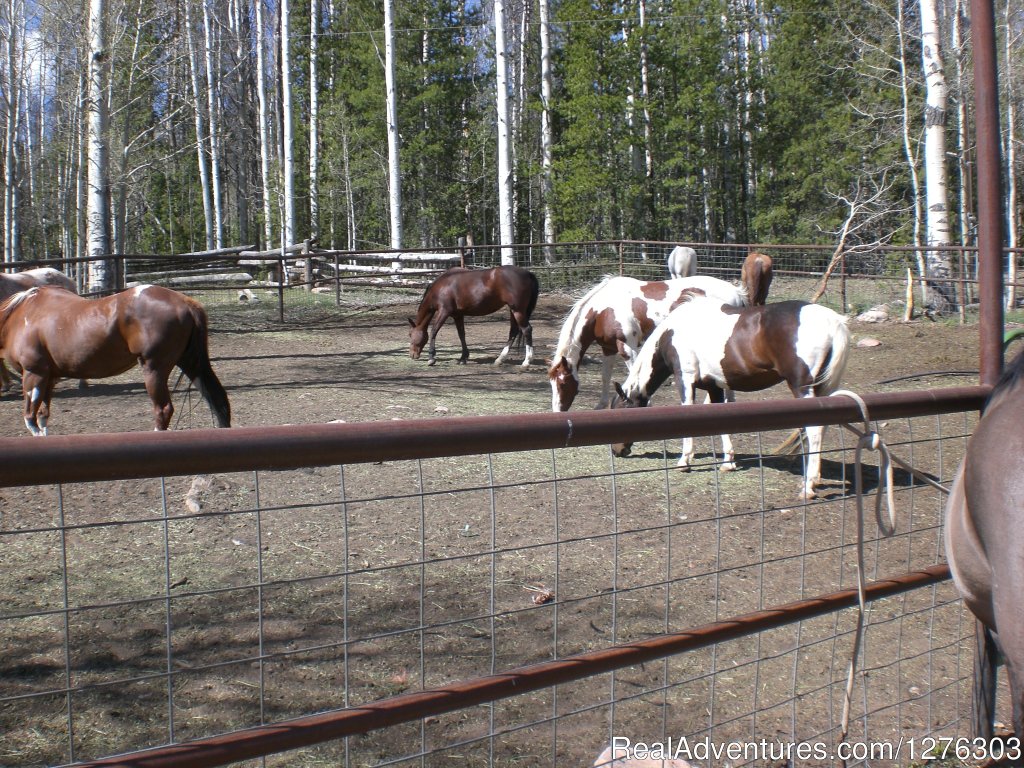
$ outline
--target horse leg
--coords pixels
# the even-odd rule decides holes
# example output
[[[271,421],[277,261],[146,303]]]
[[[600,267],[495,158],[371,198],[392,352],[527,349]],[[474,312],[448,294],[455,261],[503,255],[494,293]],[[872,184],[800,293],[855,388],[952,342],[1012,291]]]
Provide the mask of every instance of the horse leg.
[[[458,362],[460,364],[466,364],[469,358],[469,349],[466,342],[465,336],[464,319],[462,315],[453,315],[453,322],[456,328],[462,349],[461,357]]]
[[[447,311],[442,308],[436,314],[429,328],[429,340],[428,365],[432,366],[436,363],[435,354],[435,344],[436,336],[442,326],[449,316]]]
[[[999,652],[991,632],[980,620],[975,619],[975,636],[976,644],[974,658],[974,668],[971,710],[971,738],[982,738],[989,743],[994,735],[996,684],[996,670]],[[1016,710],[1016,699],[1013,706]]]
[[[821,451],[825,426],[806,426],[805,430],[808,446],[806,465],[803,488],[803,496],[807,501],[816,497],[815,488],[821,481]]]
[[[679,381],[679,387],[681,404],[685,406],[694,404],[695,382],[693,377],[680,372],[675,373]],[[676,467],[688,472],[694,455],[694,443],[692,437],[688,436],[682,439],[682,452]]]
[[[168,380],[171,368],[162,369],[148,361],[143,361],[142,367],[145,386],[153,405],[155,424],[155,431],[163,431],[167,429],[170,423],[174,410],[168,385]]]
[[[514,314],[510,318],[510,329],[507,343],[498,356],[494,363],[496,366],[502,364],[508,355],[513,344],[520,332]]]
[[[46,423],[49,413],[49,399],[52,394],[53,383],[48,381],[44,376],[24,370],[22,377],[22,384],[24,404],[24,420],[26,427],[33,436],[43,436],[47,434]]]
[[[609,407],[610,401],[612,370],[614,363],[614,355],[605,355],[602,360],[602,385],[601,396],[597,408],[602,409]],[[580,364],[583,362],[581,355]]]
[[[729,434],[721,434],[723,460],[719,467],[719,471],[726,472],[736,470],[735,455],[733,443]],[[723,389],[716,387],[710,387],[708,391],[707,401],[714,403],[734,402],[735,396],[733,390]]]

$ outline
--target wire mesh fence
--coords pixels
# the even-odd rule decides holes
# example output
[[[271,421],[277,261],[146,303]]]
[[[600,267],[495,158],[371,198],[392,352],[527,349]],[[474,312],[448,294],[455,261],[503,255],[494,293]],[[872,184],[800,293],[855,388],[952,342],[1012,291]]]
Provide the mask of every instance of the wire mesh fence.
[[[785,427],[813,417],[804,401],[666,409],[284,428],[7,440],[0,451],[9,458],[0,474],[0,647],[4,648],[0,709],[4,765],[59,764],[218,735],[334,710],[372,715],[382,702],[468,680],[633,644],[853,587],[856,582],[856,505],[850,491],[854,438],[833,426],[825,443],[823,498],[798,502],[802,463],[770,453]],[[427,715],[324,744],[310,728],[306,746],[266,758],[268,764],[307,765],[588,765],[614,740],[691,745],[820,744],[825,756],[802,764],[834,764],[856,614],[845,610],[524,693]],[[949,583],[942,583],[873,602],[852,709],[850,742],[894,746],[909,739],[965,735],[969,698],[971,628]],[[938,482],[949,482],[975,420],[979,387],[870,400],[890,449]],[[871,579],[918,571],[941,561],[942,492],[905,472],[897,474],[898,532],[883,538],[871,524],[863,545]],[[675,469],[676,435],[763,428],[737,436],[738,472],[719,472],[715,437],[698,437],[699,464],[688,474]],[[625,433],[642,440],[628,462],[609,453],[608,437]],[[822,419],[833,424],[853,417],[834,404]],[[763,764],[752,752],[732,764]]]

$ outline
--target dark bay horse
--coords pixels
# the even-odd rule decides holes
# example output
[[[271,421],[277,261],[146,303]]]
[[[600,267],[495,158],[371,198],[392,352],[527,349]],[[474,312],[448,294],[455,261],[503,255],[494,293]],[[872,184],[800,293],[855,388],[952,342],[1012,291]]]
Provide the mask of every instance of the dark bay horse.
[[[743,289],[711,276],[695,276],[665,281],[642,281],[626,276],[611,276],[605,278],[575,303],[564,320],[548,373],[552,391],[552,409],[556,412],[569,410],[579,391],[579,368],[584,354],[592,344],[596,344],[602,352],[602,392],[598,407],[607,407],[610,400],[612,368],[615,357],[620,356],[630,370],[644,340],[669,313],[691,295],[703,295],[737,307],[747,303]]]
[[[429,338],[428,365],[435,365],[435,336],[450,316],[458,333],[462,348],[459,364],[465,364],[469,356],[469,350],[465,340],[464,317],[489,315],[508,305],[510,312],[510,328],[508,342],[494,363],[501,364],[507,356],[513,343],[521,337],[525,345],[524,367],[529,366],[533,355],[532,327],[529,323],[539,295],[539,282],[533,273],[517,266],[500,266],[495,268],[478,270],[458,267],[450,269],[437,278],[425,291],[415,319],[410,318],[410,357],[418,359]]]
[[[147,284],[100,299],[86,299],[56,287],[38,287],[16,294],[0,306],[0,347],[6,360],[22,374],[25,425],[33,435],[46,435],[52,391],[60,378],[94,379],[115,376],[141,363],[146,390],[152,400],[157,431],[167,429],[173,412],[167,378],[176,365],[194,382],[212,410],[218,427],[230,427],[230,407],[227,395],[211,366],[208,351],[208,321],[203,307],[191,298],[166,288]]]
[[[642,347],[625,383],[616,387],[618,396],[611,407],[647,406],[652,395],[669,377],[674,375],[683,406],[694,403],[696,388],[706,390],[712,402],[733,401],[735,391],[759,391],[785,381],[795,397],[827,396],[837,388],[846,366],[850,337],[845,318],[828,308],[801,301],[789,301],[760,306],[736,308],[706,297],[695,297],[681,304],[654,331]],[[806,428],[809,449],[803,490],[804,498],[814,498],[814,486],[820,482],[820,453],[824,426],[810,426]],[[735,470],[733,446],[729,435],[722,435],[724,460],[721,470]],[[693,439],[686,437],[678,467],[688,468],[693,456]],[[629,455],[631,444],[612,446],[617,456]]]
[[[989,398],[982,417],[969,441],[947,502],[944,534],[946,554],[956,587],[978,622],[975,689],[982,697],[975,724],[977,735],[991,738],[994,707],[996,648],[1004,655],[1009,678],[1014,734],[1024,739],[1024,596],[1024,422],[1024,350],[1007,367]]]
[[[771,257],[765,254],[753,252],[746,257],[741,268],[741,283],[746,289],[750,305],[765,305],[769,289],[773,276],[773,261]]]

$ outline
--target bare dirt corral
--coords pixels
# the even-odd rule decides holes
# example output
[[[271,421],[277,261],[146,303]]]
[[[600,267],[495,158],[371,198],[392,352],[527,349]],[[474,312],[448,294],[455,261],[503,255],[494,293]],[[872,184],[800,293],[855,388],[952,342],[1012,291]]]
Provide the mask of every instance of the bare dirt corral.
[[[671,471],[679,446],[637,445],[637,458],[616,461],[612,480],[607,449],[371,465],[230,477],[120,483],[0,491],[0,756],[1,765],[53,764],[209,734],[343,706],[684,627],[849,585],[851,504],[798,506],[799,462],[758,458],[756,435],[736,439],[743,470],[719,478],[707,440],[697,446],[708,465],[686,475]],[[569,300],[543,295],[533,322],[538,355],[530,368],[491,365],[507,334],[506,314],[467,321],[470,363],[459,367],[456,333],[447,325],[440,334],[437,366],[409,359],[406,318],[415,305],[291,314],[282,326],[237,311],[213,313],[211,348],[215,369],[230,394],[235,427],[543,412],[551,407],[545,365]],[[792,633],[780,632],[733,644],[729,663],[704,652],[618,675],[619,695],[634,696],[614,713],[616,728],[679,735],[708,727],[707,696],[715,698],[716,722],[727,722],[733,696],[744,702],[733,719],[744,735],[785,736],[792,711],[831,728],[834,689],[821,684],[845,674],[832,646],[794,656]],[[500,704],[487,715],[478,709],[273,759],[289,765],[366,764],[467,741],[426,761],[437,764],[583,765],[601,751],[611,731],[607,709],[587,709],[609,697],[609,677]],[[851,325],[855,342],[873,338],[881,344],[853,349],[844,386],[870,393],[974,383],[977,376],[926,376],[886,385],[878,382],[900,375],[977,370],[977,327],[929,321]],[[150,430],[153,420],[138,370],[82,389],[65,381],[52,401],[51,434]],[[915,532],[872,552],[880,575],[935,561],[939,502],[920,489],[912,500]],[[937,439],[969,432],[968,418],[929,421],[922,445],[921,435],[896,424],[891,438],[938,476],[949,479],[958,456],[939,454]],[[955,679],[941,661],[906,662],[890,685],[897,690]],[[0,436],[27,439],[16,397],[0,400]],[[901,637],[934,644],[935,628],[894,620],[898,607],[880,613]],[[204,404],[177,398],[178,428],[211,426]],[[825,459],[826,497],[841,498],[846,453]],[[590,408],[598,395],[599,365],[589,365],[576,407]],[[536,607],[529,587],[554,589],[558,609]],[[480,734],[525,722],[535,724],[492,743]],[[836,631],[831,621],[804,624],[802,640]],[[907,703],[909,728],[940,725]],[[733,667],[729,682],[710,682],[707,672]],[[740,398],[788,396],[781,388]],[[831,429],[825,447],[835,450],[841,438]],[[574,711],[554,728],[547,718]],[[778,670],[752,663],[774,657]],[[889,642],[883,626],[875,646]],[[672,403],[671,389],[655,402]]]

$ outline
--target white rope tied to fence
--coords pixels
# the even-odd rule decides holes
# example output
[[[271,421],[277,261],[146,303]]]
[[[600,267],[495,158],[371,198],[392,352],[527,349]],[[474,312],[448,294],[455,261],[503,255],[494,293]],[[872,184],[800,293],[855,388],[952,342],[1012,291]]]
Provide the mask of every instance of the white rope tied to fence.
[[[872,430],[866,402],[857,394],[847,390],[837,390],[832,396],[845,396],[855,400],[860,410],[865,425],[862,433],[850,427],[859,437],[855,454],[854,485],[857,513],[857,575],[858,609],[857,623],[848,671],[841,725],[840,741],[845,742],[849,732],[849,724],[856,669],[866,625],[866,613],[864,551],[864,500],[863,477],[863,452],[867,449],[879,452],[879,478],[875,493],[875,519],[881,534],[886,537],[893,535],[896,531],[892,460],[887,446],[876,431]],[[889,515],[883,515],[882,508],[883,499]]]

